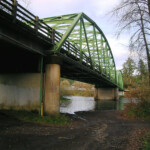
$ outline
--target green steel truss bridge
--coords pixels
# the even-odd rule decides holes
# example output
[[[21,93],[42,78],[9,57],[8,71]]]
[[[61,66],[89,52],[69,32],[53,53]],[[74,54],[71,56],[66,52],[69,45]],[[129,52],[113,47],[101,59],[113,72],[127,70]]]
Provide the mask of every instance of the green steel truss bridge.
[[[122,76],[121,72],[116,70],[114,58],[109,44],[104,34],[97,24],[84,13],[78,13],[45,18],[40,19],[27,10],[23,7],[15,0],[0,0],[0,22],[8,22],[10,26],[16,24],[19,30],[28,30],[31,35],[40,40],[47,45],[45,49],[40,49],[36,51],[32,50],[41,55],[46,61],[52,55],[61,57],[63,63],[61,66],[61,76],[64,77],[93,84],[98,87],[117,87],[121,90],[123,90],[123,85]]]

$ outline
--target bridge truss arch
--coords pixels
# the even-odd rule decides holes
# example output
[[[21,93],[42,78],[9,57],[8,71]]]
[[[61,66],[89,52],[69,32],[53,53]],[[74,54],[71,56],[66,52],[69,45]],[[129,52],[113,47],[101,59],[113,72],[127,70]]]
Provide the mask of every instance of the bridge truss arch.
[[[114,58],[109,44],[103,32],[102,31],[95,22],[86,15],[83,13],[76,13],[74,14],[64,15],[52,17],[45,18],[41,19],[52,28],[55,35],[53,40],[55,44],[54,48],[49,52],[54,53],[68,53],[72,55],[76,60],[85,65],[104,76],[115,85],[117,85],[121,90],[122,88],[123,83],[118,82],[118,77],[120,82],[122,77],[121,75],[117,73]]]

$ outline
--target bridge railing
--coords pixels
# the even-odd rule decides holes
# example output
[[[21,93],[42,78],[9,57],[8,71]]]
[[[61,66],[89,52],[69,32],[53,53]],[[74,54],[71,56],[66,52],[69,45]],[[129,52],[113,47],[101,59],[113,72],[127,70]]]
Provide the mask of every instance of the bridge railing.
[[[0,9],[1,9],[12,16],[13,16],[13,21],[14,23],[17,19],[18,20],[24,23],[29,26],[33,29],[34,29],[36,34],[40,33],[41,34],[46,37],[49,38],[52,43],[56,44],[61,40],[62,36],[61,34],[53,29],[48,25],[41,20],[40,20],[38,16],[36,16],[30,12],[18,3],[17,0],[0,0]],[[79,61],[81,61],[89,66],[90,66],[90,60],[88,56],[84,53],[81,54],[76,46],[71,42],[67,40],[64,44],[62,48],[62,52],[63,51],[66,53],[70,54]],[[82,55],[82,60],[80,60],[81,58]]]
[[[0,9],[4,11],[12,16],[13,22],[17,22],[15,21],[18,20],[29,26],[33,29],[34,29],[35,33],[37,34],[39,33],[46,37],[50,38],[51,41],[53,38],[52,31],[53,29],[41,20],[36,16],[34,15],[26,9],[19,4],[18,3],[16,0],[0,0]]]

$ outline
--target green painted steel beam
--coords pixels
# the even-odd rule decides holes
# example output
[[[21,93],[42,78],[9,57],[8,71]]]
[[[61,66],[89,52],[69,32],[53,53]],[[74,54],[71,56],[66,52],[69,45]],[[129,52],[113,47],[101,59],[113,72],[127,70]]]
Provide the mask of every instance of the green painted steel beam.
[[[72,14],[59,16],[51,17],[42,20],[52,26],[56,30],[61,37],[60,41],[55,45],[54,50],[55,52],[59,52],[63,46],[68,53],[70,49],[65,48],[65,44],[69,42],[72,46],[70,47],[75,47],[75,49],[70,53],[73,55],[77,58],[80,58],[80,62],[87,62],[88,66],[90,62],[90,64],[91,68],[95,69],[99,68],[99,73],[106,76],[112,83],[113,84],[121,87],[121,79],[117,79],[122,77],[117,73],[114,58],[109,44],[103,32],[102,31],[95,22],[86,15],[83,13],[75,13],[77,14]]]
[[[96,49],[98,57],[99,63],[98,61],[99,65],[99,69],[101,72],[101,67],[102,69],[101,65],[100,56],[98,48],[97,37],[97,33],[95,29],[95,23],[93,29],[94,33],[94,37],[96,42]]]
[[[93,69],[93,64],[91,59],[91,55],[89,47],[88,39],[85,26],[84,23],[83,18],[81,18],[81,22],[82,22],[85,35],[86,43],[87,43],[87,47],[89,55],[91,66]]]
[[[72,23],[72,24],[68,29],[66,32],[62,37],[62,38],[58,44],[55,48],[54,52],[55,50],[55,52],[60,50],[65,41],[69,36],[74,28],[78,22],[82,15],[82,13],[81,13],[79,14],[78,14],[77,18],[75,18],[73,22]]]
[[[82,36],[83,32],[82,31],[83,25],[81,19],[80,21],[80,63],[82,63],[83,56],[82,52],[83,54],[82,45]]]

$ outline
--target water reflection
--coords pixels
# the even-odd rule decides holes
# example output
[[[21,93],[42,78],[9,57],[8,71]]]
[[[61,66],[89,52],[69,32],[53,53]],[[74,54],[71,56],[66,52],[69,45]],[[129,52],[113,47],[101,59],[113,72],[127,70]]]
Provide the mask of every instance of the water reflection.
[[[122,110],[124,109],[124,105],[125,103],[129,103],[130,101],[130,100],[126,98],[122,98],[122,97],[117,101],[105,101],[107,100],[103,101],[102,100],[100,101],[95,101],[93,97],[89,97],[73,96],[64,96],[69,99],[70,99],[69,101],[62,103],[60,107],[60,111],[61,113],[65,113],[74,114],[75,112],[82,111],[86,111],[103,110]],[[136,101],[135,99],[134,101]]]
[[[116,101],[110,101],[106,100],[108,101],[104,100],[106,101],[100,100],[102,101],[96,101],[95,111],[96,110],[114,110],[118,109],[118,107]]]

